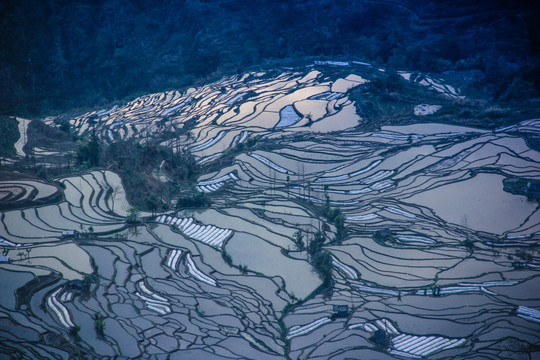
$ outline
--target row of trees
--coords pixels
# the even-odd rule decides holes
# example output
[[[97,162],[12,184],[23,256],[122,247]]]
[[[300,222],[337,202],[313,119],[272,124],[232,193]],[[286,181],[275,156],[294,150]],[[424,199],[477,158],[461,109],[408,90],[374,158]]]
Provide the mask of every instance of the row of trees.
[[[324,205],[322,209],[322,215],[329,221],[333,223],[336,228],[336,235],[334,240],[339,244],[343,241],[346,235],[345,221],[345,217],[339,208],[336,207],[334,208],[330,206],[330,200],[328,194],[325,194],[325,201]]]

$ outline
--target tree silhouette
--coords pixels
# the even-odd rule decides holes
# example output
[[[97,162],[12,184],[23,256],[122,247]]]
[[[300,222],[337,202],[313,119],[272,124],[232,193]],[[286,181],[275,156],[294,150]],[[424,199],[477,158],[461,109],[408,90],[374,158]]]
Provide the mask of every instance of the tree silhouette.
[[[77,160],[80,165],[86,163],[90,166],[98,166],[100,162],[101,148],[99,138],[95,130],[93,130],[90,138],[87,143],[80,142],[77,154]]]
[[[293,234],[293,241],[297,247],[297,248],[301,250],[304,249],[304,244],[303,240],[304,236],[302,234],[302,230],[300,229]]]

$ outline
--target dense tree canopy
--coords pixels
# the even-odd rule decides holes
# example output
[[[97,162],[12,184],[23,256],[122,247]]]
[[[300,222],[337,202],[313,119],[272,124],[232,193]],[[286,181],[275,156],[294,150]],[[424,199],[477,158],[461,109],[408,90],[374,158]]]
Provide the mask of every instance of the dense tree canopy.
[[[386,1],[337,0],[285,1],[249,0],[173,0],[153,2],[120,0],[39,1],[21,0],[1,2],[0,10],[0,112],[5,114],[24,113],[32,115],[111,103],[145,93],[191,85],[208,77],[237,72],[253,65],[282,62],[305,57],[354,57],[394,67],[426,71],[441,71],[455,69],[477,69],[485,73],[487,81],[502,82],[491,86],[499,96],[517,75],[534,89],[540,89],[540,72],[537,59],[540,52],[540,33],[537,24],[538,8],[529,1],[429,2],[413,0]]]

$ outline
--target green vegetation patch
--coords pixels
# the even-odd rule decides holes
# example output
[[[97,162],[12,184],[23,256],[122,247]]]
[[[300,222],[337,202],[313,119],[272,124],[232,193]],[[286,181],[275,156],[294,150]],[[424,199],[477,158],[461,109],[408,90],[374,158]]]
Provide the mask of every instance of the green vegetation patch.
[[[0,116],[0,134],[3,134],[0,137],[0,156],[12,156],[16,154],[16,151],[14,146],[20,136],[18,129],[18,125],[17,120],[13,117],[4,116]]]
[[[172,198],[177,195],[181,189],[190,189],[195,182],[200,172],[193,156],[189,153],[164,148],[153,142],[142,145],[133,139],[119,140],[107,145],[102,142],[96,137],[92,135],[89,139],[80,141],[77,159],[79,167],[84,168],[95,166],[105,167],[118,173],[122,180],[129,202],[138,209],[147,209],[153,212],[168,209]],[[161,168],[170,179],[167,183],[160,182],[155,176],[155,170]]]
[[[28,125],[28,139],[26,147],[29,148],[37,147],[54,149],[60,151],[72,150],[74,147],[73,138],[69,131],[69,127],[61,126],[60,128],[48,125],[42,121],[36,120],[30,122]]]
[[[529,201],[533,201],[540,202],[540,180],[535,179],[519,178],[507,178],[503,180],[504,191],[517,195],[522,195],[526,196]]]
[[[187,208],[194,207],[207,207],[211,205],[211,201],[205,193],[199,192],[193,193],[195,194],[183,196],[179,198],[176,205],[177,209]]]
[[[453,99],[422,86],[404,79],[397,73],[390,71],[384,74],[370,73],[364,70],[361,74],[370,81],[350,90],[350,99],[355,102],[356,112],[364,119],[363,130],[374,130],[384,126],[405,125],[422,122],[433,122],[465,126],[486,129],[493,129],[511,125],[536,116],[533,109],[538,107],[533,103],[516,105],[516,103],[505,102],[499,99],[490,99],[484,94],[468,89],[467,96],[463,99]],[[442,106],[439,111],[426,116],[414,116],[414,107],[420,104],[434,104]],[[462,81],[456,81],[460,88],[467,88],[468,84]]]

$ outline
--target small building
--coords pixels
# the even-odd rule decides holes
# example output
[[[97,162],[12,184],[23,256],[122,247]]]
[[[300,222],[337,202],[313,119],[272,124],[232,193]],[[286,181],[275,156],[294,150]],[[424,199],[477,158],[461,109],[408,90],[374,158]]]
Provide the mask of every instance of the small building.
[[[10,261],[10,257],[8,256],[0,256],[0,263],[8,263]]]
[[[332,318],[347,318],[349,314],[349,309],[348,305],[333,305],[333,309],[334,315],[333,313]]]
[[[79,235],[78,231],[74,230],[66,230],[62,232],[62,237],[65,238],[77,238]]]

